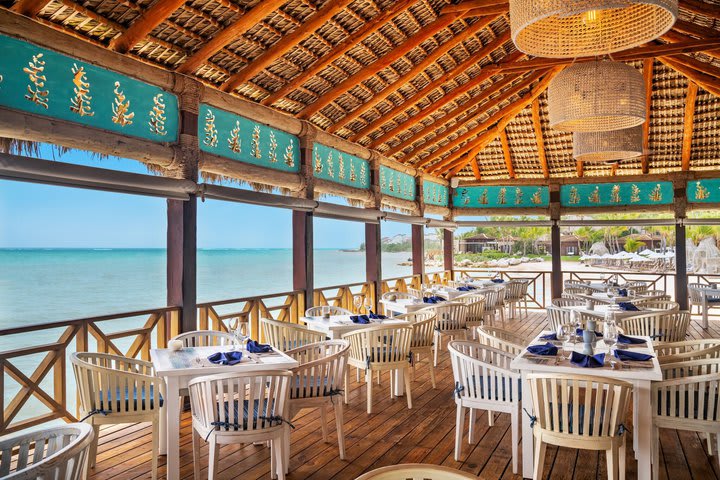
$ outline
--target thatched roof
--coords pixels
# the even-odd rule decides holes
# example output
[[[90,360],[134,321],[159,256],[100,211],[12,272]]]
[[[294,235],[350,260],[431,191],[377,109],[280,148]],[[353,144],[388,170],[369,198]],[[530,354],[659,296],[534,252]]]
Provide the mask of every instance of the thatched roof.
[[[84,0],[0,0],[3,6],[38,19],[45,24],[166,69],[195,76],[208,85],[307,120],[321,128],[378,151],[391,158],[438,175],[475,179],[530,178],[659,173],[681,169],[719,169],[720,63],[720,5],[720,1],[681,0],[680,19],[671,31],[651,45],[613,55],[646,72],[653,87],[645,156],[615,166],[586,164],[579,167],[572,157],[571,135],[549,129],[545,88],[558,68],[542,59],[528,59],[518,52],[510,39],[507,4],[499,0],[327,0]],[[683,46],[681,53],[667,49],[672,43]]]

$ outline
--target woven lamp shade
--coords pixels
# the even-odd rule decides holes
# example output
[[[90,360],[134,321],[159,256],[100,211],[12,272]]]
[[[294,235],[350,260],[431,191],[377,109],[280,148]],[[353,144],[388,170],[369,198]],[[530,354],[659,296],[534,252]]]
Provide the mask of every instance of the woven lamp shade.
[[[678,16],[678,0],[574,0],[511,0],[509,4],[512,38],[517,48],[522,52],[536,56],[558,58],[601,55],[624,50],[652,41],[668,31],[674,24]]]
[[[573,154],[576,159],[585,162],[602,162],[617,161],[636,157],[642,155],[642,148],[643,130],[641,125],[632,128],[602,132],[574,132],[573,137]]]
[[[646,112],[645,88],[642,74],[631,66],[616,62],[606,61],[594,61],[574,64],[559,73],[548,86],[549,123],[552,128],[563,131],[579,132],[606,131],[632,127],[642,124],[645,120]]]

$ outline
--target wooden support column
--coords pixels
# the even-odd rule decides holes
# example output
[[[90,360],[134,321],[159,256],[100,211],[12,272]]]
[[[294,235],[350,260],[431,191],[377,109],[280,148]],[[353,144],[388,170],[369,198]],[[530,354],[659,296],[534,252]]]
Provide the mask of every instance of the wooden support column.
[[[454,279],[454,234],[452,230],[448,229],[443,229],[443,250],[444,270],[450,271],[451,279]]]
[[[299,310],[302,315],[307,308],[314,306],[314,216],[312,212],[298,211],[294,210],[292,214],[293,276],[293,290],[303,290],[304,301]],[[312,172],[312,159],[313,139],[308,128],[303,128],[300,140],[300,172],[307,182],[303,193],[304,198],[314,199],[314,188]]]
[[[686,193],[686,182],[677,180],[674,184],[674,210],[676,223],[675,230],[676,245],[675,248],[675,265],[676,269],[675,282],[675,300],[679,305],[680,310],[688,310],[688,287],[687,264],[686,239],[686,228],[683,223],[686,217],[687,200]]]
[[[413,268],[413,275],[417,275],[424,276],[424,226],[413,224],[411,227],[412,260]]]
[[[560,194],[559,185],[555,184],[549,185],[550,193],[550,217],[553,222],[551,229],[551,294],[552,298],[560,298],[563,288],[563,281],[561,251],[561,239],[560,228],[557,222],[560,220]]]
[[[375,311],[379,311],[379,299],[382,294],[382,263],[381,240],[381,229],[379,223],[365,223],[366,272],[366,282],[373,284],[374,296],[374,305]],[[374,198],[375,207],[380,209],[382,195],[380,191],[380,177],[379,173],[380,165],[380,160],[375,154],[369,159],[370,169],[370,183]],[[373,207],[370,205],[365,205],[369,208]]]

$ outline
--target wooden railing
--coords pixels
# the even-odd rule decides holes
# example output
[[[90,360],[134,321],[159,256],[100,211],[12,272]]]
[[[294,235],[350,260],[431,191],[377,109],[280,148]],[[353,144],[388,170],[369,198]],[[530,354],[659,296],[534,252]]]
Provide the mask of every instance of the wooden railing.
[[[343,285],[339,285],[315,289],[313,302],[315,306],[331,305],[354,311],[357,309],[354,303],[354,299],[359,297],[363,304],[368,300],[371,304],[375,303],[375,291],[373,282],[358,283]]]
[[[563,271],[563,280],[573,280],[599,282],[611,275],[617,275],[620,283],[636,281],[646,282],[648,285],[648,289],[655,290],[662,290],[667,294],[674,298],[674,273],[660,273],[638,272],[616,271],[586,272],[582,271]],[[671,289],[669,280],[673,281]]]
[[[167,339],[177,334],[179,326],[179,308],[168,307],[41,324],[29,325],[0,330],[0,364],[3,374],[0,386],[0,411],[2,415],[0,435],[13,432],[56,419],[76,420],[73,405],[77,405],[75,384],[68,360],[69,354],[75,352],[102,352],[149,360],[151,347],[166,347]]]
[[[529,282],[527,294],[530,302],[528,308],[533,308],[542,309],[551,303],[551,285],[550,272],[546,271],[498,271],[498,275],[506,281],[515,280],[524,280]],[[456,279],[460,279],[464,274],[475,279],[486,280],[491,278],[490,276],[496,273],[485,270],[481,271],[477,270],[463,270],[454,272]]]

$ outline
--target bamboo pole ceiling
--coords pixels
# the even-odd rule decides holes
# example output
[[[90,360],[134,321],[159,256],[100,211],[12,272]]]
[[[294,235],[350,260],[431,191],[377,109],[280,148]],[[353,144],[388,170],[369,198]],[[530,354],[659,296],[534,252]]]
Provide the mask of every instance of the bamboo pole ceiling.
[[[551,78],[574,60],[528,58],[516,50],[510,38],[507,1],[497,0],[61,0],[0,0],[0,5],[72,35],[163,68],[195,77],[210,86],[311,122],[324,130],[378,151],[388,157],[438,176],[480,180],[597,176],[720,169],[720,0],[680,0],[680,17],[673,29],[655,42],[611,56],[642,71],[648,91],[649,111],[643,131],[643,156],[614,166],[576,162],[572,156],[572,136],[549,128],[546,89]]]

